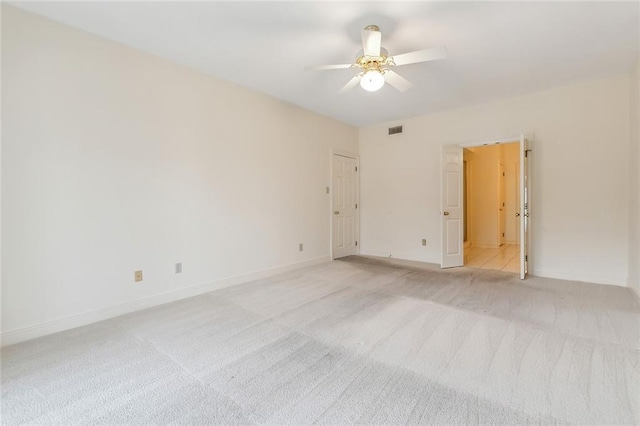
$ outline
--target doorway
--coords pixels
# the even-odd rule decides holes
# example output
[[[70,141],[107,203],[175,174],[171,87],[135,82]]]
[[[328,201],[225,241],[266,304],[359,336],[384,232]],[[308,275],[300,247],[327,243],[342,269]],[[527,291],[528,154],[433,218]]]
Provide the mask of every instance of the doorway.
[[[485,259],[480,266],[516,271],[516,264],[522,280],[527,276],[529,265],[529,188],[528,165],[531,140],[522,135],[518,137],[458,145],[446,145],[442,147],[441,213],[441,268],[459,267],[470,263],[481,263],[481,259],[472,262],[472,253],[475,258],[481,254]],[[494,178],[479,178],[482,174],[490,175]],[[489,155],[491,150],[495,155]]]
[[[516,215],[520,201],[518,168],[519,162],[519,140],[511,143],[505,143],[467,148],[463,149],[464,175],[463,195],[465,204],[464,211],[464,222],[466,239],[464,249],[464,265],[477,268],[499,270],[516,273],[520,270],[519,230]]]
[[[348,153],[333,151],[331,155],[331,203],[330,207],[331,215],[331,237],[332,259],[359,254],[359,249],[358,245],[359,233],[359,173],[358,169],[359,163],[357,155]]]

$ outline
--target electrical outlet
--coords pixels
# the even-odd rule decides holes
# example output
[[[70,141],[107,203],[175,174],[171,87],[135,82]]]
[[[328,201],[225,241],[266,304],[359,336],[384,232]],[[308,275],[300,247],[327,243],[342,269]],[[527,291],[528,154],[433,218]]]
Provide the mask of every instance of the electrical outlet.
[[[302,252],[303,250],[303,243],[299,243],[299,251]]]
[[[427,245],[427,241],[426,239],[422,239],[422,246],[426,246]]]
[[[182,263],[180,262],[175,264],[175,273],[178,274],[182,273]]]
[[[143,274],[142,270],[138,270],[134,272],[134,282],[139,282],[143,281]]]

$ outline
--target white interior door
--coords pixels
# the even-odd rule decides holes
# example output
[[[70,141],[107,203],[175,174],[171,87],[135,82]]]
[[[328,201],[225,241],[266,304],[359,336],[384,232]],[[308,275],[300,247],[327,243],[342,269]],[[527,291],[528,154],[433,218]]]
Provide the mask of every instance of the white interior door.
[[[332,254],[333,259],[357,254],[358,252],[358,198],[357,159],[340,155],[334,154],[332,158]]]
[[[522,135],[520,141],[520,218],[520,278],[524,280],[528,273],[528,269],[529,255],[528,251],[529,241],[529,216],[530,207],[529,196],[530,186],[528,161],[529,159],[529,141]]]
[[[446,268],[463,266],[464,260],[463,229],[463,183],[462,179],[463,155],[462,147],[458,146],[444,146],[442,160],[442,174],[441,211],[441,227],[442,233],[441,248],[442,252],[441,261],[441,267]]]

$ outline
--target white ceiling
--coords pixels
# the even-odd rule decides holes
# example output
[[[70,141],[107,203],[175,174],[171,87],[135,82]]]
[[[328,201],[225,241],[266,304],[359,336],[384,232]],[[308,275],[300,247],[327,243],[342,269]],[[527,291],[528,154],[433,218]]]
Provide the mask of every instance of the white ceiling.
[[[616,3],[612,2],[208,2],[50,2],[11,3],[22,8],[191,67],[351,124],[359,126],[475,104],[564,85],[577,81],[628,72],[638,58],[639,6],[637,2]],[[378,24],[383,34],[383,45],[391,55],[436,46],[446,46],[450,56],[445,60],[396,68],[397,72],[415,84],[409,92],[399,93],[387,85],[378,92],[370,93],[358,88],[339,96],[338,91],[356,72],[352,70],[304,72],[304,66],[351,62],[360,48],[360,29],[369,24]]]

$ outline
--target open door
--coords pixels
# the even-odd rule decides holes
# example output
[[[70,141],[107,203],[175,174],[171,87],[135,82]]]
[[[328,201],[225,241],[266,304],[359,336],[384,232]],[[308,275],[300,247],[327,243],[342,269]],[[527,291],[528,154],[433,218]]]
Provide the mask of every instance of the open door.
[[[441,202],[441,218],[442,240],[441,249],[442,251],[441,262],[441,268],[459,267],[464,265],[463,220],[463,149],[459,146],[444,146],[442,155],[443,167]]]
[[[520,139],[520,216],[520,278],[524,280],[528,273],[528,267],[529,255],[528,251],[529,243],[529,210],[530,206],[529,201],[529,187],[530,183],[529,178],[529,164],[528,164],[530,148],[529,147],[529,142],[523,135]]]

